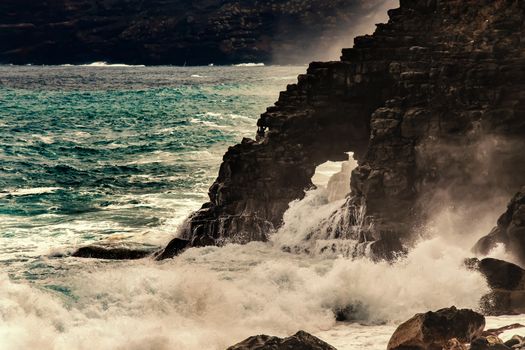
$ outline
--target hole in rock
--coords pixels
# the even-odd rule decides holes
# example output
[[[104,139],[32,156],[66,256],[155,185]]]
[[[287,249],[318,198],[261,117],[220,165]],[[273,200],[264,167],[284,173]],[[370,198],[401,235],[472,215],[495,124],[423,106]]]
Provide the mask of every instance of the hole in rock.
[[[319,188],[327,188],[327,197],[330,202],[342,199],[350,192],[350,183],[351,173],[357,166],[357,161],[353,159],[353,153],[348,153],[349,157],[347,161],[336,162],[328,161],[318,166],[312,179],[312,183]]]

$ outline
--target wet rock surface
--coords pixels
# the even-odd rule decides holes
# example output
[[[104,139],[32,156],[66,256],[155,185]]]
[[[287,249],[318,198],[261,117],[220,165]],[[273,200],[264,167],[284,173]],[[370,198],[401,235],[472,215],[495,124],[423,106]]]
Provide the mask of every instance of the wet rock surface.
[[[71,254],[71,257],[100,259],[105,260],[135,260],[145,258],[152,255],[158,248],[154,246],[121,246],[99,245],[92,245],[90,246],[80,247]]]
[[[334,42],[344,41],[347,30],[360,22],[362,17],[374,11],[383,4],[384,0],[284,0],[253,1],[249,0],[60,0],[53,1],[5,0],[0,3],[0,62],[20,64],[61,64],[88,63],[99,61],[134,64],[206,65],[211,63],[222,64],[249,62],[306,63],[310,54],[329,50]]]
[[[481,336],[485,325],[485,320],[484,316],[468,309],[458,309],[453,307],[432,312],[418,314],[398,327],[390,339],[387,350],[440,350],[448,346],[450,348],[457,347],[469,342]]]
[[[351,192],[344,207],[327,219],[322,232],[308,235],[314,239],[357,241],[356,252],[375,251],[378,259],[395,257],[435,212],[435,208],[446,203],[460,207],[492,200],[494,194],[510,196],[522,186],[525,167],[525,155],[522,151],[525,138],[524,51],[523,43],[525,3],[513,1],[401,0],[401,7],[389,11],[390,22],[378,25],[375,34],[356,38],[354,47],[343,51],[341,62],[312,62],[305,74],[281,93],[279,100],[262,115],[258,122],[259,130],[256,140],[246,139],[225,153],[218,177],[209,192],[210,201],[190,217],[179,233],[180,238],[189,240],[191,246],[267,240],[269,234],[279,227],[289,202],[303,197],[305,189],[312,188],[311,178],[317,166],[328,160],[345,160],[345,152],[353,152],[359,165],[351,175]],[[520,229],[517,225],[512,237],[518,241]],[[368,248],[374,242],[378,242],[374,250]]]
[[[476,244],[472,250],[476,253],[486,255],[498,244],[504,244],[507,251],[513,254],[523,262],[525,262],[525,187],[522,188],[512,199],[508,205],[506,212],[499,217],[497,225],[487,236],[481,238]]]
[[[265,335],[260,335],[251,337],[227,349],[228,350],[335,350],[335,348],[308,333],[300,331],[292,336],[285,338],[281,338]]]
[[[490,258],[486,258],[481,260],[475,259],[468,259],[467,266],[480,271],[484,275],[491,290],[491,292],[482,298],[480,305],[485,315],[508,315],[525,313],[525,271],[517,265],[501,260]]]
[[[176,256],[183,252],[183,251],[189,247],[190,242],[186,240],[178,239],[173,239],[166,247],[159,251],[155,253],[155,259],[158,260],[162,260],[175,257]]]

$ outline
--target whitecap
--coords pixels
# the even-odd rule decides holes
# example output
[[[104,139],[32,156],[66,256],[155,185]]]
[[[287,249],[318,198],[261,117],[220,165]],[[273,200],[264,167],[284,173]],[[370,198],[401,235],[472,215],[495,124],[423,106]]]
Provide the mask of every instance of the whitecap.
[[[236,64],[233,66],[240,67],[258,67],[265,66],[265,64],[263,63],[239,63],[241,64]]]
[[[104,61],[98,61],[96,62],[92,62],[94,63],[80,65],[80,66],[87,67],[128,67],[132,68],[137,67],[145,67],[145,65],[135,65],[121,64],[117,63],[115,64],[111,64]]]
[[[12,196],[19,196],[34,195],[50,193],[63,189],[60,187],[38,187],[36,188],[16,189],[8,191],[0,192],[0,199],[1,197]]]

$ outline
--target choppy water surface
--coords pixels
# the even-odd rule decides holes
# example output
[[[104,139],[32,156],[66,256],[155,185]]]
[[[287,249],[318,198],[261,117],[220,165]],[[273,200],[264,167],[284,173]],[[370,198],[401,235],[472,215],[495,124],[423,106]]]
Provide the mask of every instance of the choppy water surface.
[[[292,82],[303,67],[206,67],[202,68],[144,67],[25,67],[1,66],[0,74],[0,260],[18,259],[41,254],[52,248],[60,248],[93,242],[103,239],[129,240],[159,244],[168,240],[180,220],[205,201],[208,187],[215,177],[221,157],[228,145],[238,142],[244,136],[253,136],[256,120],[265,107],[271,105],[288,82]]]
[[[145,67],[26,67],[0,66],[0,336],[2,349],[222,349],[253,334],[266,333],[285,336],[304,328],[342,349],[384,349],[396,324],[418,312],[454,305],[474,308],[487,288],[481,276],[463,267],[463,258],[471,253],[439,238],[420,243],[402,262],[392,265],[364,260],[351,261],[342,257],[286,254],[279,249],[280,242],[296,242],[337,205],[326,201],[327,192],[320,188],[292,206],[285,217],[287,221],[270,244],[254,243],[248,245],[191,249],[178,258],[158,263],[149,260],[113,262],[52,256],[80,245],[103,241],[163,244],[169,240],[182,219],[206,200],[206,193],[217,172],[221,157],[228,146],[254,134],[256,118],[305,67],[205,67],[201,68]],[[335,323],[333,311],[350,306],[355,310],[353,323]],[[519,322],[519,318],[489,320],[493,324]]]

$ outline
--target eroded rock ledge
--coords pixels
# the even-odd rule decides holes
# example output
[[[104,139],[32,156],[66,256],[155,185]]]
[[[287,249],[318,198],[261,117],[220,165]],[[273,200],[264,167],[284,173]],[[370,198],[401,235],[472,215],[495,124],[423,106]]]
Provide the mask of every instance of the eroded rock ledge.
[[[398,9],[389,10],[389,23],[378,25],[374,35],[355,38],[355,48],[344,49],[340,62],[311,63],[305,75],[299,76],[298,83],[287,87],[274,106],[261,116],[257,126],[267,131],[256,140],[246,139],[226,152],[217,179],[210,189],[210,201],[190,217],[178,236],[194,246],[266,240],[272,230],[279,227],[289,202],[304,197],[304,190],[312,186],[311,179],[316,167],[327,160],[342,160],[345,152],[353,152],[360,166],[352,173],[351,192],[339,221],[326,232],[331,238],[350,239],[373,244],[377,255],[387,257],[407,243],[444,201],[450,205],[467,205],[490,200],[495,194],[511,196],[523,183],[525,154],[522,150],[525,137],[525,51],[523,43],[525,2],[503,0],[402,0]],[[355,212],[352,208],[363,208],[365,219],[359,222],[348,216]]]

